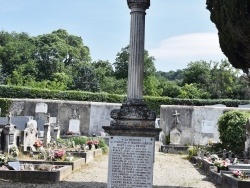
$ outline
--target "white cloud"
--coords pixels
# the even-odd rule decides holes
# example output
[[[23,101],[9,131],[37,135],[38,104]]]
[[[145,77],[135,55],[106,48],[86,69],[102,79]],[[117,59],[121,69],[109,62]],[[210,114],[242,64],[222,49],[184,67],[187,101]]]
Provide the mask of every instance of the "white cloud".
[[[156,59],[155,67],[156,65],[157,70],[164,71],[174,70],[186,68],[188,63],[192,61],[200,60],[213,61],[219,61],[226,58],[222,52],[219,46],[218,35],[215,33],[193,33],[191,34],[181,35],[162,40],[157,48],[151,49],[148,50],[150,55],[154,56]]]

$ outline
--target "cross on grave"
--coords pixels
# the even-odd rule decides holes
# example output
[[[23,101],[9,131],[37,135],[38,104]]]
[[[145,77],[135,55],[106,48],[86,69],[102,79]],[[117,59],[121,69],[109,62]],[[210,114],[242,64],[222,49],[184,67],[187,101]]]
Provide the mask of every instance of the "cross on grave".
[[[174,119],[174,125],[179,124],[179,120],[178,116],[181,114],[177,112],[177,111],[176,109],[174,115],[173,113]]]
[[[11,113],[9,113],[8,117],[7,115],[8,121],[8,123],[6,124],[10,125],[11,123]]]
[[[72,115],[72,119],[77,119],[78,117],[77,111],[79,107],[75,105],[72,106],[73,111]]]

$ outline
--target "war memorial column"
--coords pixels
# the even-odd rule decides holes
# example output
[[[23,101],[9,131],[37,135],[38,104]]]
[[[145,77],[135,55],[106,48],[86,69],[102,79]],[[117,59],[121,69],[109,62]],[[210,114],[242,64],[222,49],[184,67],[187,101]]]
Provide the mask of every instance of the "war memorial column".
[[[128,69],[128,85],[127,98],[123,103],[120,109],[116,109],[111,112],[111,118],[113,118],[109,126],[103,126],[103,129],[110,135],[109,146],[109,157],[108,180],[108,188],[114,187],[121,187],[125,188],[130,187],[135,187],[152,188],[153,180],[153,169],[155,145],[155,138],[161,130],[160,128],[155,128],[155,123],[156,115],[154,111],[149,110],[143,100],[143,83],[144,61],[145,21],[146,9],[148,9],[150,5],[150,0],[127,0],[128,6],[131,10],[130,48],[130,55]]]

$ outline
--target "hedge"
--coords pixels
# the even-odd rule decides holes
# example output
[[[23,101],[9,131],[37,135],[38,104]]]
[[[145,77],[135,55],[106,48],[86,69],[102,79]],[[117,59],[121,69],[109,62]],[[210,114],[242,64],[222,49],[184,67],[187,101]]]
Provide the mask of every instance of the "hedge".
[[[2,108],[2,115],[8,111],[11,101],[10,103],[11,98],[33,98],[31,99],[37,98],[50,99],[65,100],[88,101],[99,102],[118,103],[122,103],[125,99],[125,95],[120,95],[104,93],[95,93],[79,91],[64,91],[54,90],[40,89],[24,87],[12,86],[0,85],[0,98],[5,98],[0,100],[0,108]],[[238,105],[246,104],[250,104],[250,100],[243,100],[221,99],[214,100],[206,99],[183,99],[164,97],[159,97],[145,96],[144,99],[145,103],[147,104],[149,109],[154,110],[159,116],[160,112],[160,105],[174,105],[197,106],[201,106],[219,104],[223,104],[229,107],[238,107]]]

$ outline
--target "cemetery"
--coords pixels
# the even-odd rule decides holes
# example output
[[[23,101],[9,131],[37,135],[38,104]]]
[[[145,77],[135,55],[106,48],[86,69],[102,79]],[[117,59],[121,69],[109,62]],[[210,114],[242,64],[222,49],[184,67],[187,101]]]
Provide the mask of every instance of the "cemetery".
[[[145,19],[146,11],[150,6],[150,0],[126,0],[131,13],[131,28],[130,55],[128,65],[128,86],[127,97],[122,104],[80,101],[72,101],[41,99],[12,99],[10,107],[5,114],[1,113],[0,122],[0,179],[9,180],[16,182],[57,183],[64,180],[67,176],[80,170],[97,157],[109,151],[107,187],[140,187],[149,188],[153,187],[153,172],[155,160],[156,140],[160,143],[159,152],[174,154],[185,154],[193,165],[201,169],[206,173],[214,183],[227,188],[250,188],[250,114],[249,105],[232,108],[221,104],[209,106],[161,105],[159,121],[155,122],[157,115],[155,111],[149,109],[143,98],[143,94]],[[186,165],[181,168],[186,170]]]
[[[77,108],[69,108],[71,115],[68,119],[67,125],[60,126],[59,122],[60,116],[51,117],[46,104],[56,104],[53,100],[45,100],[41,100],[33,101],[35,113],[29,115],[25,113],[25,108],[22,109],[23,116],[18,115],[12,116],[17,111],[12,107],[18,102],[14,100],[7,117],[0,117],[1,135],[1,149],[3,154],[1,154],[1,171],[6,172],[1,174],[0,178],[23,182],[31,180],[26,177],[34,176],[33,180],[36,182],[45,182],[57,183],[75,171],[80,170],[83,166],[102,154],[104,150],[100,147],[107,143],[110,137],[101,129],[91,135],[83,135],[82,126]],[[218,123],[223,115],[233,112],[249,113],[249,109],[242,106],[238,108],[230,108],[223,106],[207,106],[201,107],[179,106],[171,105],[167,106],[163,105],[161,108],[161,114],[158,125],[163,130],[159,134],[159,143],[162,143],[159,149],[160,152],[178,154],[185,153],[190,155],[190,161],[200,167],[216,184],[231,187],[244,188],[249,186],[250,181],[249,132],[250,122],[245,120],[245,128],[241,138],[245,145],[240,153],[224,149],[221,145],[220,135]],[[116,151],[121,151],[124,145],[134,143],[129,140],[133,140],[136,138],[127,136],[122,139],[115,137],[110,141],[111,147],[108,149],[113,153],[113,157],[111,161],[114,165],[117,159],[123,156]],[[139,152],[150,153],[141,147],[140,148],[134,147],[127,151],[129,153]],[[149,144],[149,148],[153,146],[150,139],[145,140],[141,138],[135,142],[139,144],[144,143]],[[103,114],[109,114],[109,108],[107,102],[103,107]],[[146,164],[152,164],[152,158],[147,158]],[[93,130],[89,125],[84,124],[85,128],[89,130]],[[29,103],[29,99],[25,99],[22,103]],[[95,121],[102,122],[95,117]],[[107,152],[107,145],[104,149]],[[35,170],[35,174],[30,172]]]
[[[0,140],[1,151],[0,156],[0,178],[13,181],[24,182],[38,182],[57,183],[62,180],[70,174],[82,168],[85,164],[90,162],[96,157],[100,156],[103,152],[107,152],[107,146],[105,140],[102,138],[94,135],[90,136],[83,136],[80,132],[80,123],[77,117],[76,109],[72,109],[72,116],[69,120],[68,129],[69,134],[61,134],[60,130],[61,130],[56,117],[51,117],[47,112],[47,104],[43,103],[37,103],[35,110],[35,116],[12,116],[13,111],[10,111],[7,117],[0,117],[0,131],[1,135]]]

